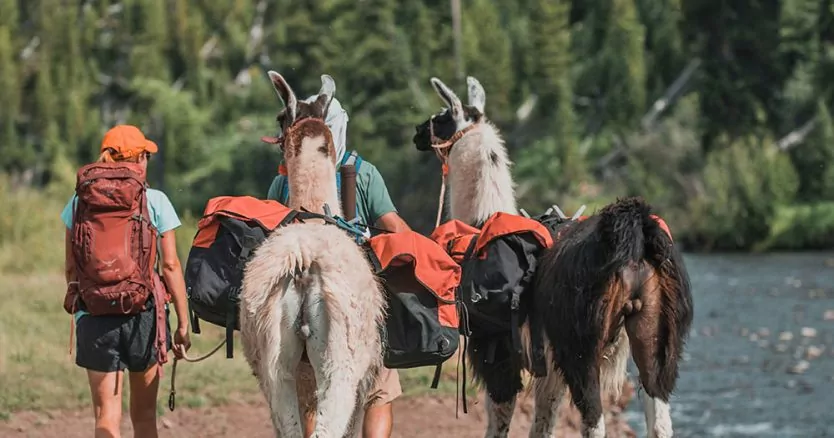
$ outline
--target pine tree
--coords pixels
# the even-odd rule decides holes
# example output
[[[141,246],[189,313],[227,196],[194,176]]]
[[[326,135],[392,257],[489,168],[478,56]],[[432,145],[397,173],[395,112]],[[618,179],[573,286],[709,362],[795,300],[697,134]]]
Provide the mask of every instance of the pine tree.
[[[549,140],[535,142],[530,149],[523,151],[522,163],[530,162],[529,172],[535,172],[531,176],[543,186],[563,192],[568,190],[584,177],[584,166],[578,147],[571,78],[570,33],[569,21],[570,5],[569,1],[537,0],[530,22],[531,33],[534,37],[531,49],[538,53],[529,75],[533,88],[538,96],[537,117],[547,128],[546,135]],[[548,161],[558,161],[558,171],[554,172],[535,164]]]
[[[17,161],[19,148],[17,132],[17,116],[19,112],[20,98],[20,88],[16,58],[13,48],[12,35],[8,26],[4,24],[0,26],[0,108],[4,109],[0,113],[0,170],[9,170]]]
[[[799,177],[798,197],[805,201],[812,201],[822,199],[834,199],[834,180],[829,178],[834,175],[834,123],[825,101],[820,98],[817,103],[814,131],[808,137],[804,143],[796,146],[792,149],[790,154],[793,162],[797,169]]]
[[[645,29],[638,19],[633,0],[612,0],[609,19],[610,26],[604,40],[602,59],[599,67],[605,91],[606,111],[609,120],[617,126],[630,128],[641,115],[645,108],[646,96],[645,90],[646,78],[644,47]]]
[[[486,111],[489,118],[496,121],[512,120],[515,108],[511,107],[511,93],[513,89],[513,73],[510,39],[502,25],[498,10],[494,7],[491,0],[475,0],[462,12],[463,54],[465,67],[467,74],[476,77],[482,84],[487,92]],[[460,96],[466,102],[465,92]],[[466,88],[460,88],[462,92]]]
[[[682,36],[680,29],[682,20],[680,0],[637,0],[636,5],[638,9],[640,19],[646,30],[645,42],[646,70],[653,73],[647,75],[647,89],[653,98],[661,96],[665,90],[678,76],[685,65]]]
[[[17,0],[0,0],[0,25],[6,28],[11,35],[15,35],[18,29],[18,24],[20,17]]]
[[[153,78],[166,81],[170,80],[170,75],[166,55],[169,43],[169,36],[167,20],[168,12],[168,6],[166,0],[137,0],[139,13],[136,22],[138,26],[135,30],[130,55],[131,77]],[[175,16],[179,17],[181,13],[178,7],[180,2],[177,2]]]

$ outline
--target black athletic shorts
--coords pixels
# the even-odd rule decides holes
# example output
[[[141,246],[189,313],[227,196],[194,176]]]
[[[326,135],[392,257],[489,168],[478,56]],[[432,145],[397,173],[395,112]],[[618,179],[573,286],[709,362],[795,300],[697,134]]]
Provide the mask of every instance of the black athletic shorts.
[[[146,310],[134,315],[95,315],[85,314],[79,319],[76,325],[77,346],[76,365],[86,369],[102,372],[111,372],[127,370],[131,372],[144,372],[156,362],[157,350],[155,346],[156,332],[155,308],[151,297]],[[170,325],[168,319],[170,310],[166,309],[166,338],[169,351],[172,343]]]

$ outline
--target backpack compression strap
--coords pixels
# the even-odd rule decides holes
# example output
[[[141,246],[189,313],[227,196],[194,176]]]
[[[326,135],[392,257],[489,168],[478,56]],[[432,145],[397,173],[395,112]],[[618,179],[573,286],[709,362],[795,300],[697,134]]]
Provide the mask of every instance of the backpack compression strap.
[[[355,150],[352,150],[349,154],[345,154],[340,165],[354,165],[357,173],[359,172],[363,160]],[[286,205],[288,200],[289,192],[288,177],[284,175],[278,201],[281,203]],[[341,176],[337,168],[336,177],[337,191],[341,193]],[[360,217],[359,213],[358,202],[357,204],[355,217]]]

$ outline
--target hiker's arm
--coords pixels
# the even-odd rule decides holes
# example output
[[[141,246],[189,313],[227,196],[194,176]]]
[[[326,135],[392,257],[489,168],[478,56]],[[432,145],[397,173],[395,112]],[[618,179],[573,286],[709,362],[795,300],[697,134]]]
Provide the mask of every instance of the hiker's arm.
[[[65,278],[68,285],[71,281],[76,281],[75,275],[74,262],[74,256],[72,250],[71,233],[68,228],[65,232]]]
[[[376,167],[371,167],[369,176],[367,194],[370,213],[370,217],[376,217],[374,225],[379,228],[394,232],[409,231],[410,227],[407,224],[399,215],[388,192],[386,184],[382,176]]]
[[[400,217],[396,211],[392,211],[380,216],[376,223],[376,227],[390,231],[394,232],[409,231],[411,230],[407,223]]]
[[[178,329],[188,329],[188,317],[184,278],[180,260],[177,253],[175,231],[171,230],[162,234],[162,272],[168,291],[171,295],[177,317]]]

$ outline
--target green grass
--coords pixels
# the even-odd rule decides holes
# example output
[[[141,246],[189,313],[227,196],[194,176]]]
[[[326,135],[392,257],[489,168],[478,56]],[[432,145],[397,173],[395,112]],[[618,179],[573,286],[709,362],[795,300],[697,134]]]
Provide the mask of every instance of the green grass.
[[[89,391],[84,370],[74,365],[74,356],[69,356],[70,317],[61,307],[64,282],[60,274],[0,275],[0,302],[4,302],[0,327],[0,389],[0,419],[8,417],[10,413],[25,410],[71,409],[85,407],[89,405]],[[260,397],[257,384],[241,353],[237,339],[234,359],[226,359],[223,348],[214,356],[198,363],[179,363],[177,373],[177,407],[197,407],[221,405],[230,402]],[[433,375],[433,367],[401,370],[401,384],[406,395],[416,395],[427,392]],[[192,335],[193,346],[191,352],[194,356],[206,353],[224,338],[223,329],[203,322],[201,335]],[[444,367],[444,377],[438,391],[445,394],[455,392],[455,362],[451,359]],[[158,402],[161,413],[167,412],[167,396],[169,391],[171,368],[169,364],[165,369]],[[172,314],[172,325],[176,325],[176,317]],[[130,393],[126,387],[125,398]]]
[[[90,397],[85,371],[74,364],[74,355],[69,354],[71,318],[62,308],[65,283],[62,274],[64,255],[64,227],[58,217],[72,191],[62,190],[54,191],[12,190],[5,179],[0,175],[0,230],[0,367],[0,422],[18,411],[86,408],[90,404]],[[261,397],[257,384],[241,352],[236,338],[236,353],[234,359],[226,359],[222,349],[214,356],[198,363],[179,363],[177,373],[177,407],[204,407]],[[428,367],[400,371],[401,382],[405,395],[416,395],[429,391],[434,368]],[[223,339],[224,329],[203,322],[201,335],[192,335],[192,356],[203,355]],[[196,228],[196,217],[182,213],[183,226],[176,231],[180,258],[184,266]],[[450,359],[444,367],[444,375],[438,392],[455,394],[455,361]],[[171,370],[170,363],[166,366],[158,401],[160,413],[166,412]],[[172,313],[171,325],[176,327],[176,316]],[[130,392],[125,385],[125,401]]]

